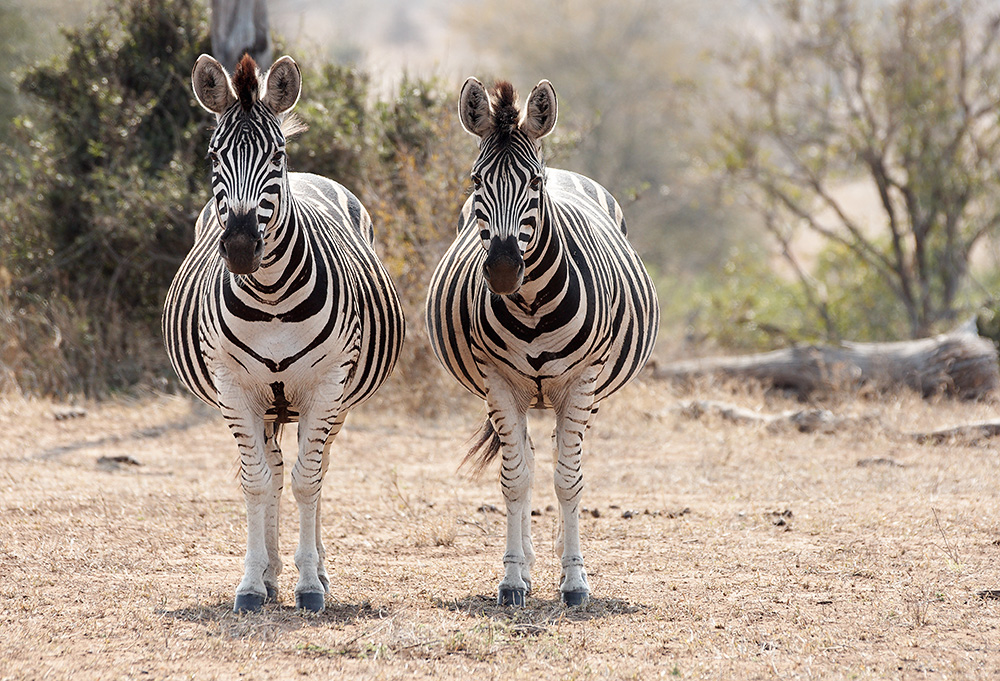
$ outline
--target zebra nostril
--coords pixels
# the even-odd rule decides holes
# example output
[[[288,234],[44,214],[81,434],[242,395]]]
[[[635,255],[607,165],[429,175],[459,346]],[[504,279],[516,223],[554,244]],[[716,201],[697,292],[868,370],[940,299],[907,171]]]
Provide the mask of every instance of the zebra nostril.
[[[222,240],[220,240],[218,246],[219,253],[222,258],[225,259],[227,258],[227,251],[225,242]]]
[[[492,292],[503,295],[508,295],[517,291],[523,282],[524,264],[516,239],[512,236],[505,239],[495,238],[491,240],[489,251],[484,262],[483,271],[486,282]]]
[[[259,257],[262,255],[264,247],[264,242],[263,238],[258,238],[258,239],[255,245],[254,252],[254,257]]]

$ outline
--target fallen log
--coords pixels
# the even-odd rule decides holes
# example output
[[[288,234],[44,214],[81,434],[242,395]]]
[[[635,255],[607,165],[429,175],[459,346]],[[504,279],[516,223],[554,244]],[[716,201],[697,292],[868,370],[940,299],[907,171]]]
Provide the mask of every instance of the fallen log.
[[[980,336],[967,324],[949,333],[917,340],[876,343],[844,343],[840,346],[809,345],[744,356],[705,358],[653,365],[651,375],[657,379],[687,381],[706,375],[756,381],[779,388],[793,391],[804,397],[817,391],[856,389],[864,385],[884,390],[907,386],[926,396],[943,393],[966,399],[976,399],[996,390],[1000,384],[996,347],[991,341]]]

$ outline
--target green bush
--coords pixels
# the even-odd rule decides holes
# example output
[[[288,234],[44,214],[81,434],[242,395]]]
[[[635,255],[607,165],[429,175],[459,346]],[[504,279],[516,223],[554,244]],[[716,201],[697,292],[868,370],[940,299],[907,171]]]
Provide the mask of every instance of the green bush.
[[[2,3],[0,7],[0,141],[8,141],[8,129],[13,119],[20,111],[20,102],[16,95],[17,85],[12,73],[22,62],[22,57],[28,46],[28,23],[21,10],[8,3]]]
[[[676,281],[661,277],[659,285],[664,332],[683,327],[687,345],[709,344],[726,349],[751,352],[804,343],[873,342],[897,340],[908,336],[909,320],[883,278],[840,245],[831,244],[819,253],[812,268],[811,299],[783,262],[756,249],[735,250],[721,267],[694,278]],[[981,324],[1000,327],[991,314],[981,315]],[[960,307],[971,316],[976,307],[969,302]]]
[[[687,341],[699,344],[706,342],[719,347],[743,351],[755,351],[816,339],[819,333],[818,321],[807,314],[801,289],[796,283],[776,273],[768,254],[753,249],[733,250],[720,268],[712,269],[682,286],[690,292],[685,295],[660,291],[665,328],[669,318],[683,316]]]
[[[360,196],[362,188],[357,185],[371,156],[366,138],[374,134],[368,129],[373,127],[369,117],[369,77],[356,68],[321,62],[317,65],[300,60],[299,65],[303,75],[302,96],[295,110],[298,116],[309,126],[308,130],[288,144],[289,168],[294,171],[315,173],[329,177],[343,184]]]
[[[3,152],[3,170],[15,186],[2,200],[2,210],[11,222],[3,237],[0,265],[9,281],[0,312],[6,340],[0,359],[8,369],[8,378],[30,392],[102,392],[127,387],[163,369],[164,361],[147,351],[154,346],[164,286],[191,241],[193,221],[206,195],[207,169],[200,159],[207,137],[204,122],[192,105],[188,75],[195,57],[208,47],[207,18],[203,6],[193,0],[134,1],[108,8],[83,28],[66,32],[67,53],[29,71],[20,86],[22,92],[33,97],[41,114],[17,120],[12,141]],[[40,353],[38,346],[46,337],[55,336],[51,350]]]
[[[816,279],[822,283],[822,292],[833,328],[829,335],[831,340],[846,340],[864,342],[893,341],[910,336],[910,327],[905,308],[899,304],[898,297],[889,287],[884,277],[841,244],[831,243],[820,252],[815,270]]]

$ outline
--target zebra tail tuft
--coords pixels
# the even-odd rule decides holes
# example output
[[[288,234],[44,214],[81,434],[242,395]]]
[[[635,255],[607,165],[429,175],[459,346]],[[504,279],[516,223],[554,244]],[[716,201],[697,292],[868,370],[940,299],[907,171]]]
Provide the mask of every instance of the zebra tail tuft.
[[[487,417],[482,425],[473,437],[474,441],[460,465],[459,469],[469,464],[472,468],[472,476],[478,478],[498,455],[501,448],[501,440],[493,425],[491,420]]]

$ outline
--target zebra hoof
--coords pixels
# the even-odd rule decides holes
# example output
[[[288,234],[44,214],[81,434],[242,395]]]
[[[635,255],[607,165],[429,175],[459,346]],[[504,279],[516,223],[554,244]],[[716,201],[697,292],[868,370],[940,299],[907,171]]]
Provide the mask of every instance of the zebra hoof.
[[[589,591],[562,591],[561,596],[562,601],[567,607],[581,606],[586,604],[589,600]]]
[[[302,610],[313,612],[322,612],[325,606],[325,592],[303,592],[301,593],[296,593],[296,608]]]
[[[270,585],[266,585],[266,595],[263,603],[276,603],[278,599],[278,591],[276,586]]]
[[[236,594],[233,612],[235,613],[256,612],[260,611],[265,601],[265,597],[255,593]]]
[[[523,607],[525,603],[526,590],[520,589],[505,587],[499,587],[497,604],[501,606],[506,606]]]

